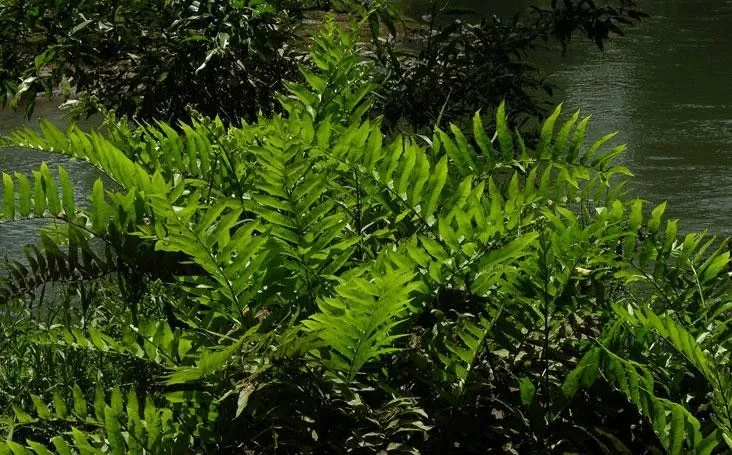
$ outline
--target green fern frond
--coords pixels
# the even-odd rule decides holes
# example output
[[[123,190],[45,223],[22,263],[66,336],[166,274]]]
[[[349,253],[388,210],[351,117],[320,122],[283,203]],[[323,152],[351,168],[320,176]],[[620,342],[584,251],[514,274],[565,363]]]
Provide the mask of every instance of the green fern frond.
[[[628,399],[649,422],[665,449],[671,454],[693,453],[698,454],[711,454],[719,442],[719,433],[715,430],[704,436],[699,421],[681,404],[656,396],[653,376],[647,368],[635,362],[623,358],[600,346],[588,350],[571,373],[565,379],[562,389],[565,397],[570,398],[580,389],[590,387],[601,375]]]
[[[706,438],[701,433],[701,427],[699,421],[680,404],[654,396],[654,382],[649,371],[639,365],[608,353],[603,370],[609,381],[613,384],[637,407],[641,414],[650,420],[654,430],[664,446],[670,454],[680,454],[696,449],[701,445],[711,450],[716,446],[717,436],[713,433]]]
[[[189,383],[199,381],[224,369],[224,367],[236,357],[243,348],[245,344],[254,341],[261,341],[254,336],[259,334],[260,326],[254,326],[249,329],[233,343],[223,346],[214,346],[208,349],[195,353],[196,361],[196,366],[180,366],[173,368],[171,372],[166,375],[166,384],[171,385]]]
[[[44,444],[28,440],[26,446],[11,440],[0,442],[0,450],[9,449],[13,453],[48,453],[69,454],[74,449],[80,453],[95,454],[110,453],[114,454],[137,453],[175,453],[176,440],[181,430],[180,424],[175,421],[173,411],[169,408],[157,407],[150,397],[146,397],[143,410],[140,406],[137,391],[131,390],[125,395],[118,387],[114,387],[108,395],[100,386],[94,391],[94,413],[87,412],[86,396],[79,387],[75,386],[72,401],[73,406],[67,410],[65,398],[58,393],[54,398],[53,410],[38,397],[33,395],[34,411],[30,414],[14,406],[16,421],[15,426],[32,427],[59,427],[69,429],[65,434],[56,436],[51,439],[53,450]]]
[[[406,270],[388,269],[381,273],[367,271],[360,276],[350,276],[335,288],[335,296],[321,299],[318,303],[319,312],[302,322],[307,331],[314,333],[321,339],[328,353],[324,361],[329,368],[343,375],[346,380],[352,381],[366,364],[375,360],[381,356],[398,350],[397,341],[405,335],[395,334],[395,330],[406,318],[416,286],[413,272]]]
[[[301,66],[300,71],[306,83],[285,82],[285,86],[296,103],[281,97],[282,104],[291,114],[297,110],[303,110],[316,122],[329,118],[337,123],[345,122],[352,123],[360,121],[371,105],[371,93],[378,87],[370,81],[369,70],[371,65],[363,60],[357,52],[358,38],[356,29],[345,30],[329,15],[321,32],[314,37],[310,50],[310,57],[316,68],[315,72]]]
[[[0,300],[5,301],[33,293],[38,288],[47,283],[66,283],[87,282],[105,278],[117,270],[116,264],[99,255],[95,248],[91,246],[87,237],[79,229],[71,227],[67,230],[68,240],[68,246],[60,245],[43,232],[40,236],[40,248],[35,245],[27,245],[25,251],[25,263],[7,258],[6,264],[8,276],[0,278]]]
[[[479,356],[485,351],[487,338],[491,337],[495,325],[502,315],[503,305],[491,311],[486,311],[487,318],[483,315],[475,316],[467,314],[463,315],[452,329],[453,333],[445,341],[445,350],[436,354],[446,369],[447,375],[456,381],[451,385],[456,396],[461,396],[464,392],[468,383],[475,363]]]
[[[153,238],[157,238],[156,250],[185,253],[192,262],[200,266],[209,276],[181,276],[187,291],[198,298],[202,303],[219,309],[238,319],[242,317],[256,294],[263,286],[262,281],[266,275],[266,265],[270,251],[264,248],[268,241],[268,236],[260,233],[260,223],[255,221],[241,222],[242,209],[240,202],[233,200],[222,200],[210,208],[199,206],[196,197],[185,206],[174,206],[167,198],[156,198],[151,203],[156,213],[167,220],[162,232],[156,232]]]
[[[267,227],[287,260],[286,265],[293,273],[293,277],[307,283],[308,293],[314,293],[316,288],[323,284],[320,277],[336,274],[353,252],[356,244],[360,239],[360,233],[350,234],[349,230],[358,229],[350,224],[355,216],[346,211],[347,201],[339,201],[336,195],[338,189],[333,165],[320,157],[312,150],[308,150],[311,141],[324,148],[330,147],[330,140],[313,130],[311,119],[293,116],[290,121],[278,128],[279,133],[274,132],[266,144],[250,148],[256,158],[257,169],[256,176],[252,178],[252,195],[244,204],[247,210],[257,216]],[[324,121],[323,128],[329,128],[330,124]]]
[[[61,186],[61,194],[59,194],[57,183],[45,161],[38,171],[33,171],[33,185],[24,174],[17,173],[13,176],[6,173],[2,173],[2,204],[0,208],[0,221],[10,221],[34,217],[46,217],[53,218],[76,217],[76,211],[74,193],[67,172],[59,166],[59,174]]]
[[[10,140],[14,146],[31,148],[53,153],[57,153],[88,162],[116,183],[127,189],[134,188],[150,194],[165,193],[168,188],[163,178],[159,175],[153,176],[144,167],[130,159],[114,144],[97,132],[87,133],[83,132],[73,125],[63,132],[47,120],[40,120],[40,133],[30,129],[17,131],[11,134]]]
[[[720,356],[713,349],[711,352],[707,349],[685,328],[666,314],[658,315],[649,308],[642,308],[629,311],[617,305],[613,305],[617,314],[625,321],[632,325],[641,327],[652,332],[665,341],[680,354],[704,376],[712,390],[712,404],[720,431],[724,434],[732,434],[732,375],[729,366],[728,357],[725,353]]]

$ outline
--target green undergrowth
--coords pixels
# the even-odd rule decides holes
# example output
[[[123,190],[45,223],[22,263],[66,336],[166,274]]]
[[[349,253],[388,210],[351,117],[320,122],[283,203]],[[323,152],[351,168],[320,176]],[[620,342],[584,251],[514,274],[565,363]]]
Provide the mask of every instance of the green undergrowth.
[[[428,137],[384,136],[380,119],[365,117],[374,99],[369,64],[359,57],[355,37],[330,21],[311,46],[311,67],[302,67],[303,84],[290,83],[280,99],[284,113],[236,127],[203,116],[192,123],[136,125],[108,118],[104,134],[42,123],[40,132],[25,130],[10,135],[9,143],[84,160],[103,174],[82,208],[66,171],[43,165],[31,175],[3,173],[0,218],[5,224],[47,218],[39,244],[26,247],[26,261],[8,261],[8,274],[0,283],[3,337],[0,342],[0,454],[171,453],[637,453],[712,454],[732,451],[732,392],[729,349],[732,294],[728,272],[729,254],[704,234],[678,235],[676,221],[664,219],[664,207],[625,198],[622,182],[630,173],[613,162],[624,147],[608,147],[612,135],[586,145],[587,117],[561,115],[561,107],[545,120],[536,148],[527,148],[519,134],[508,128],[504,104],[492,116],[497,130],[487,132],[483,125],[489,113],[476,113],[470,131],[451,126]],[[53,299],[43,297],[43,289],[59,287]]]

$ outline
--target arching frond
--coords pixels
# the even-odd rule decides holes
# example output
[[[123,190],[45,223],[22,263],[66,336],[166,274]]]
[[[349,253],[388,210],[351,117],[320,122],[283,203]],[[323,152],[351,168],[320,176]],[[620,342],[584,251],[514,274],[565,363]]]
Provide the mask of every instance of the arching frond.
[[[404,320],[410,307],[410,301],[416,288],[413,273],[408,270],[388,269],[378,274],[373,271],[366,271],[360,276],[352,276],[336,287],[334,296],[322,299],[318,303],[319,311],[303,322],[307,330],[316,334],[322,341],[328,353],[324,359],[326,365],[349,381],[353,380],[366,364],[375,360],[381,356],[397,350],[395,341],[403,336],[396,329]]]

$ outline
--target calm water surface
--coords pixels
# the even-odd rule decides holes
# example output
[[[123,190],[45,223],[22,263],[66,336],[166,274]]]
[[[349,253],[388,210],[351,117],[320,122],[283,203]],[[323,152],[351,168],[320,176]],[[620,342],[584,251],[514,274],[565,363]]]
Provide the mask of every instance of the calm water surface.
[[[554,52],[541,58],[543,70],[560,89],[555,95],[558,102],[565,101],[565,111],[579,110],[593,116],[590,134],[596,138],[613,131],[619,132],[617,142],[629,144],[624,164],[635,174],[631,187],[635,194],[655,203],[668,201],[667,215],[680,219],[680,228],[687,230],[708,230],[732,236],[732,0],[670,0],[665,1],[641,1],[641,7],[651,16],[636,27],[627,29],[627,36],[611,41],[604,54],[591,44],[578,39],[571,43],[568,55],[562,59]],[[517,4],[526,5],[531,1],[454,0],[452,4],[485,13],[511,14]]]
[[[46,162],[51,170],[55,175],[58,166],[63,166],[68,173],[76,191],[77,204],[87,204],[86,195],[90,194],[94,181],[99,177],[99,173],[88,164],[61,156],[32,150],[15,148],[0,149],[0,173],[4,172],[12,175],[15,171],[32,177],[32,170],[38,170],[42,162]],[[0,259],[5,256],[17,259],[22,257],[22,246],[36,241],[38,228],[48,223],[48,220],[28,220],[19,222],[0,224]],[[0,134],[6,134],[15,129],[27,126],[36,128],[38,123],[37,117],[45,117],[61,127],[67,124],[57,107],[61,100],[48,101],[44,99],[39,99],[36,109],[36,120],[27,121],[21,112],[15,112],[0,109]],[[80,126],[91,126],[96,122],[92,120],[84,123]]]
[[[686,230],[707,229],[727,235],[732,234],[732,1],[726,0],[645,1],[644,8],[652,16],[601,53],[589,46],[574,46],[564,61],[553,60],[546,65],[553,81],[560,87],[567,106],[593,115],[593,133],[598,136],[607,132],[619,131],[618,139],[629,146],[625,163],[636,176],[632,181],[636,194],[657,203],[668,200],[668,215],[680,218],[680,226]]]
[[[593,116],[591,135],[597,137],[618,130],[618,141],[629,145],[624,164],[636,175],[631,188],[636,194],[656,203],[668,201],[668,215],[682,219],[679,226],[686,231],[707,229],[732,236],[732,0],[674,0],[670,1],[646,1],[642,5],[651,16],[639,26],[628,30],[627,36],[613,41],[604,53],[578,40],[571,44],[569,54],[562,59],[555,54],[545,56],[543,66],[552,81],[561,88],[556,100],[564,101],[568,112],[577,109]],[[53,168],[62,163],[69,172],[81,195],[88,193],[98,174],[82,163],[27,150],[0,150],[0,171],[29,173],[44,160]],[[25,222],[0,225],[0,256],[7,254],[17,257],[20,245],[34,240],[37,224]],[[482,12],[496,11],[507,15],[518,4],[527,5],[528,1],[454,0],[456,6],[473,8]],[[26,124],[21,114],[0,111],[0,133]],[[36,112],[59,123],[64,123],[52,103],[41,102]]]

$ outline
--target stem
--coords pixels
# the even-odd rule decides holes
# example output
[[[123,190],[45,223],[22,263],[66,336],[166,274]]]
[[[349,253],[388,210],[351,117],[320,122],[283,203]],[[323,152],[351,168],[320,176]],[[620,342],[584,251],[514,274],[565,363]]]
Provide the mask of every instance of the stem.
[[[543,375],[544,401],[543,406],[546,411],[549,406],[549,359],[548,357],[550,332],[549,319],[550,308],[549,301],[549,270],[547,260],[547,247],[546,240],[542,235],[542,262],[544,283],[543,294],[543,316],[544,320],[543,329],[543,338],[544,336],[541,359],[544,366]]]

